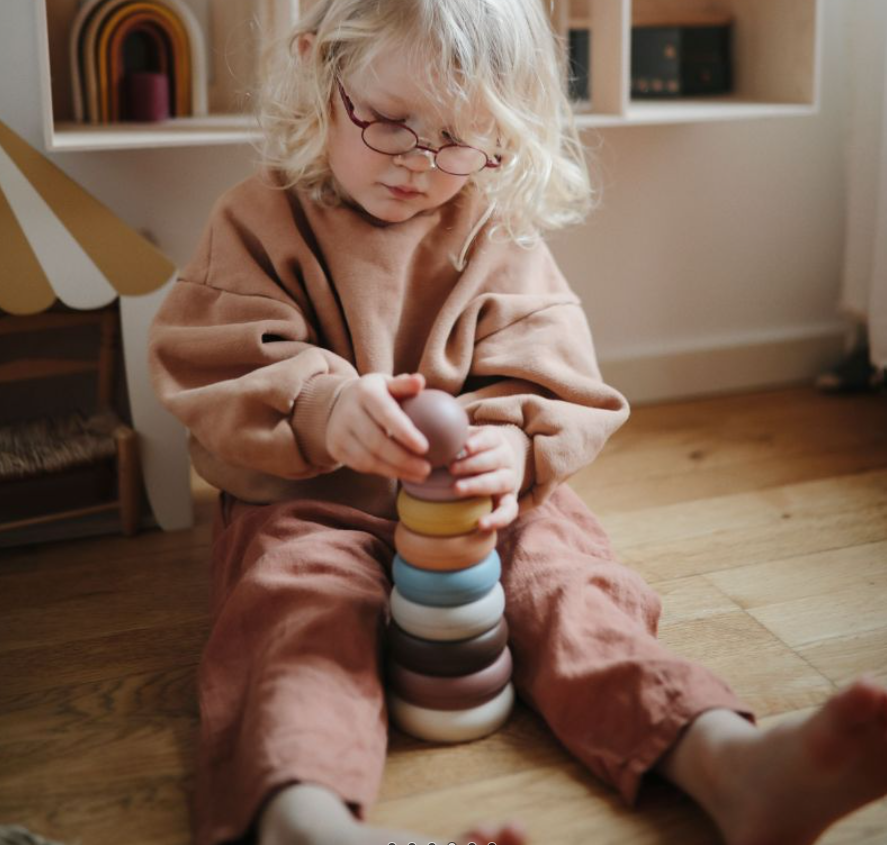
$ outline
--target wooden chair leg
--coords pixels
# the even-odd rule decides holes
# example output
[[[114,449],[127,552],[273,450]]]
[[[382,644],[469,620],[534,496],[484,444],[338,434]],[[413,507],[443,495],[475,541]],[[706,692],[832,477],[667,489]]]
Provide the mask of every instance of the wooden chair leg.
[[[132,536],[137,533],[140,521],[141,487],[141,477],[137,435],[132,429],[121,426],[115,433],[117,452],[118,495],[123,535]]]

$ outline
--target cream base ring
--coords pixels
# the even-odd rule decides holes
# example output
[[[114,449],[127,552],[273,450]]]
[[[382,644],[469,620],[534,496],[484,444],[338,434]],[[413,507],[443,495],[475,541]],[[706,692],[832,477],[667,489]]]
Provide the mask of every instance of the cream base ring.
[[[509,682],[496,697],[482,705],[470,709],[444,711],[421,707],[408,703],[392,692],[387,696],[390,716],[400,729],[417,738],[432,742],[465,742],[481,738],[498,730],[507,720],[512,710],[515,698],[513,684]]]
[[[504,613],[505,597],[501,583],[497,582],[487,594],[474,602],[452,607],[433,607],[416,603],[405,598],[395,586],[392,590],[390,600],[391,615],[398,626],[413,636],[429,640],[447,641],[466,639],[476,636],[495,626]]]
[[[431,502],[415,498],[401,488],[396,503],[399,518],[410,529],[419,533],[434,536],[448,536],[468,533],[477,529],[479,520],[484,516],[492,512],[492,498],[488,496],[474,497],[448,502]]]

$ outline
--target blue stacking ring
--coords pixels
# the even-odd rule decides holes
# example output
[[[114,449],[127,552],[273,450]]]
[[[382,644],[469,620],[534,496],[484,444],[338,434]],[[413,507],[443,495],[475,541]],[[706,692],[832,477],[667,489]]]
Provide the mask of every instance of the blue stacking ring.
[[[483,560],[473,566],[453,571],[434,571],[421,569],[406,562],[399,554],[395,555],[393,565],[393,578],[398,590],[404,597],[418,604],[440,607],[451,607],[470,603],[480,598],[492,589],[501,576],[501,562],[497,552],[494,548]]]

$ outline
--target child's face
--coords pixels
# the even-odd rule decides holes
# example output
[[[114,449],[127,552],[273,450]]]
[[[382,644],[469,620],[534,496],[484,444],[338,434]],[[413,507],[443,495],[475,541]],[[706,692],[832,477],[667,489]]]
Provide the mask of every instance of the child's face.
[[[335,179],[345,195],[377,219],[392,223],[406,221],[421,212],[433,209],[445,203],[458,193],[470,177],[452,175],[432,167],[430,156],[418,150],[402,155],[390,156],[371,149],[364,144],[360,128],[350,118],[337,85],[333,92],[332,117],[327,149],[329,162]],[[354,116],[363,122],[384,118],[404,123],[420,136],[422,146],[438,148],[452,141],[446,130],[450,119],[425,98],[415,79],[413,71],[404,58],[393,51],[380,56],[367,74],[359,78],[342,78],[342,86],[353,105]]]

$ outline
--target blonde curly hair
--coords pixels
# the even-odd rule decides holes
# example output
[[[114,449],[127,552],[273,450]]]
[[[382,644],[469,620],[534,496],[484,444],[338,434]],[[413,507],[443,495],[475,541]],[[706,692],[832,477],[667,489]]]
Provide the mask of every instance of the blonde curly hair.
[[[487,116],[494,130],[486,139],[502,157],[502,166],[471,177],[470,186],[484,194],[493,223],[490,229],[526,246],[535,242],[542,232],[582,221],[595,204],[598,193],[592,188],[585,156],[564,88],[565,58],[562,43],[555,37],[541,0],[318,0],[288,33],[271,46],[257,100],[258,118],[262,131],[259,149],[263,164],[284,174],[287,189],[297,185],[321,203],[341,203],[325,152],[332,100],[338,79],[366,73],[375,60],[389,50],[397,50],[424,72],[417,81],[430,100],[453,114],[458,137],[478,139],[476,125],[458,125],[479,112]],[[308,33],[313,38],[311,51],[299,49]]]

